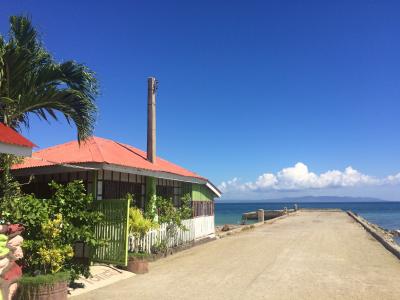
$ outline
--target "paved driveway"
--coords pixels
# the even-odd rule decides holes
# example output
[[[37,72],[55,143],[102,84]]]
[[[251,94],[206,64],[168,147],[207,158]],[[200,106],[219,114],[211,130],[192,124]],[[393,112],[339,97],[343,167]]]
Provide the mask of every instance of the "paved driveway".
[[[255,229],[196,247],[153,263],[149,274],[134,277],[72,299],[202,299],[400,299],[400,262],[377,242],[346,214],[341,212],[306,212],[302,211],[274,223],[261,226]]]

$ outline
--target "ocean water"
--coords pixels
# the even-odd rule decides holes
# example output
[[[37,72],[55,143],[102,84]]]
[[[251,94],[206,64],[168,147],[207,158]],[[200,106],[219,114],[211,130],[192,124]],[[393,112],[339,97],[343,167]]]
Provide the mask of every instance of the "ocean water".
[[[345,210],[345,211],[350,210],[360,215],[369,221],[389,230],[396,229],[400,229],[400,202],[329,202],[318,202],[310,203],[297,203],[299,208],[337,208]],[[217,225],[230,224],[240,224],[242,214],[245,212],[254,211],[258,209],[275,210],[286,208],[294,208],[294,203],[275,203],[267,202],[265,203],[215,203],[215,221]]]

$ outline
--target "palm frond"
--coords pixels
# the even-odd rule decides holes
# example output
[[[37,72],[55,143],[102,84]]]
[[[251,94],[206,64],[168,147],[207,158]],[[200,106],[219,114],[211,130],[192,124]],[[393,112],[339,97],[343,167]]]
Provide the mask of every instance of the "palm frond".
[[[56,62],[40,42],[37,32],[28,18],[23,16],[12,16],[10,20],[10,38],[6,42],[0,35],[0,121],[7,120],[8,125],[18,129],[22,126],[29,127],[29,119],[32,114],[45,121],[58,120],[57,112],[61,113],[69,123],[74,123],[77,129],[77,137],[79,142],[92,134],[96,117],[97,110],[95,100],[98,94],[98,85],[94,72],[83,65],[71,60],[61,63]]]

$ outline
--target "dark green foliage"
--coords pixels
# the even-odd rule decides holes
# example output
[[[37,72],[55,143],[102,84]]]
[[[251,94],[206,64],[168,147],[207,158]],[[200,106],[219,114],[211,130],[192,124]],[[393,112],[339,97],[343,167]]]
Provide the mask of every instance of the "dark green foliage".
[[[8,201],[4,201],[1,206],[2,214],[2,218],[6,221],[14,223],[18,223],[22,224],[26,227],[26,231],[24,233],[24,237],[30,239],[38,239],[37,235],[40,234],[40,230],[30,230],[33,228],[39,228],[43,224],[48,221],[50,216],[49,205],[49,200],[38,199],[33,195],[21,195],[8,199]]]
[[[168,240],[175,240],[178,232],[178,228],[183,230],[187,230],[183,224],[182,221],[191,217],[191,210],[190,206],[191,200],[189,195],[186,195],[182,200],[181,206],[178,208],[173,205],[172,199],[168,199],[158,196],[156,198],[156,205],[158,217],[158,224],[167,224],[166,231],[166,239],[165,243],[166,249],[168,246]],[[164,247],[164,245],[160,245],[160,247]]]
[[[181,228],[183,220],[191,218],[192,214],[191,203],[191,199],[189,194],[188,194],[181,198],[181,203],[180,207],[175,207],[171,199],[167,199],[160,196],[156,196],[156,205],[158,216],[158,223],[161,224],[167,223],[168,224],[174,224]]]
[[[168,249],[167,241],[165,240],[159,240],[152,246],[151,247],[151,253],[155,254],[162,253],[166,253],[166,252]]]
[[[76,180],[66,185],[58,184],[53,181],[50,185],[54,191],[54,195],[49,201],[50,210],[52,215],[61,214],[63,217],[63,224],[64,228],[62,237],[65,243],[72,243],[78,241],[85,242],[85,244],[91,247],[96,247],[100,242],[95,239],[93,229],[95,225],[100,223],[103,217],[101,213],[92,209],[93,198],[91,194],[87,194],[82,181]]]
[[[6,201],[2,202],[1,208],[3,221],[25,224],[26,229],[23,234],[24,240],[23,246],[24,254],[23,262],[24,268],[24,272],[31,275],[38,272],[42,272],[43,263],[39,254],[39,249],[49,245],[43,232],[43,226],[49,222],[55,220],[58,216],[62,215],[62,225],[60,234],[57,237],[57,242],[60,247],[71,246],[78,241],[82,241],[92,247],[96,247],[102,244],[102,241],[96,240],[94,232],[95,225],[101,223],[103,217],[101,213],[92,210],[91,206],[93,199],[91,195],[87,195],[82,181],[75,181],[62,186],[53,182],[49,184],[54,190],[54,196],[50,199],[38,199],[31,195],[19,195]],[[61,270],[68,270],[72,280],[77,278],[81,274],[85,276],[89,276],[89,269],[88,265],[76,262],[72,259],[67,259]]]
[[[0,153],[0,198],[4,200],[14,197],[16,195],[20,194],[20,190],[18,182],[15,181],[10,173],[10,168],[13,164],[21,162],[21,158],[14,155]]]
[[[167,199],[157,195],[156,200],[156,204],[158,216],[158,220],[159,224],[174,224],[181,227],[182,223],[181,213],[180,209],[175,207],[171,199]]]
[[[187,219],[192,218],[192,208],[191,206],[192,200],[189,193],[186,193],[181,199],[181,205],[180,209],[181,219],[183,220]]]
[[[61,238],[65,244],[73,245],[76,241],[84,242],[85,244],[93,249],[103,244],[103,241],[100,241],[95,238],[94,229],[97,224],[101,223],[103,219],[103,215],[99,212],[92,209],[93,198],[91,194],[87,194],[82,181],[77,180],[65,185],[58,184],[54,182],[50,183],[50,185],[54,191],[53,197],[51,198],[49,203],[50,209],[52,215],[61,214],[63,217],[63,228]],[[78,263],[70,261],[66,264],[65,268],[69,269],[72,276],[81,274],[85,276],[89,276],[89,267],[85,264]]]

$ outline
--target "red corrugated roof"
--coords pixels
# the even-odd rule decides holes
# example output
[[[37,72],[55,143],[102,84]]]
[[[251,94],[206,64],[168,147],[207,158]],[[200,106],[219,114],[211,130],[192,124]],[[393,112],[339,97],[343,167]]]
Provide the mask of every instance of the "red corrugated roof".
[[[60,164],[103,163],[159,172],[165,172],[188,177],[192,177],[207,180],[197,174],[158,157],[154,164],[150,162],[146,159],[146,152],[133,147],[129,145],[120,143],[112,140],[96,137],[91,137],[79,145],[77,141],[72,141],[64,144],[58,145],[34,152],[32,155],[33,158],[25,158],[23,163],[13,166],[12,169],[21,169],[50,166]]]
[[[34,144],[30,141],[14,130],[0,122],[0,142],[7,144],[10,144],[25,147],[32,148],[36,146],[35,144]]]

